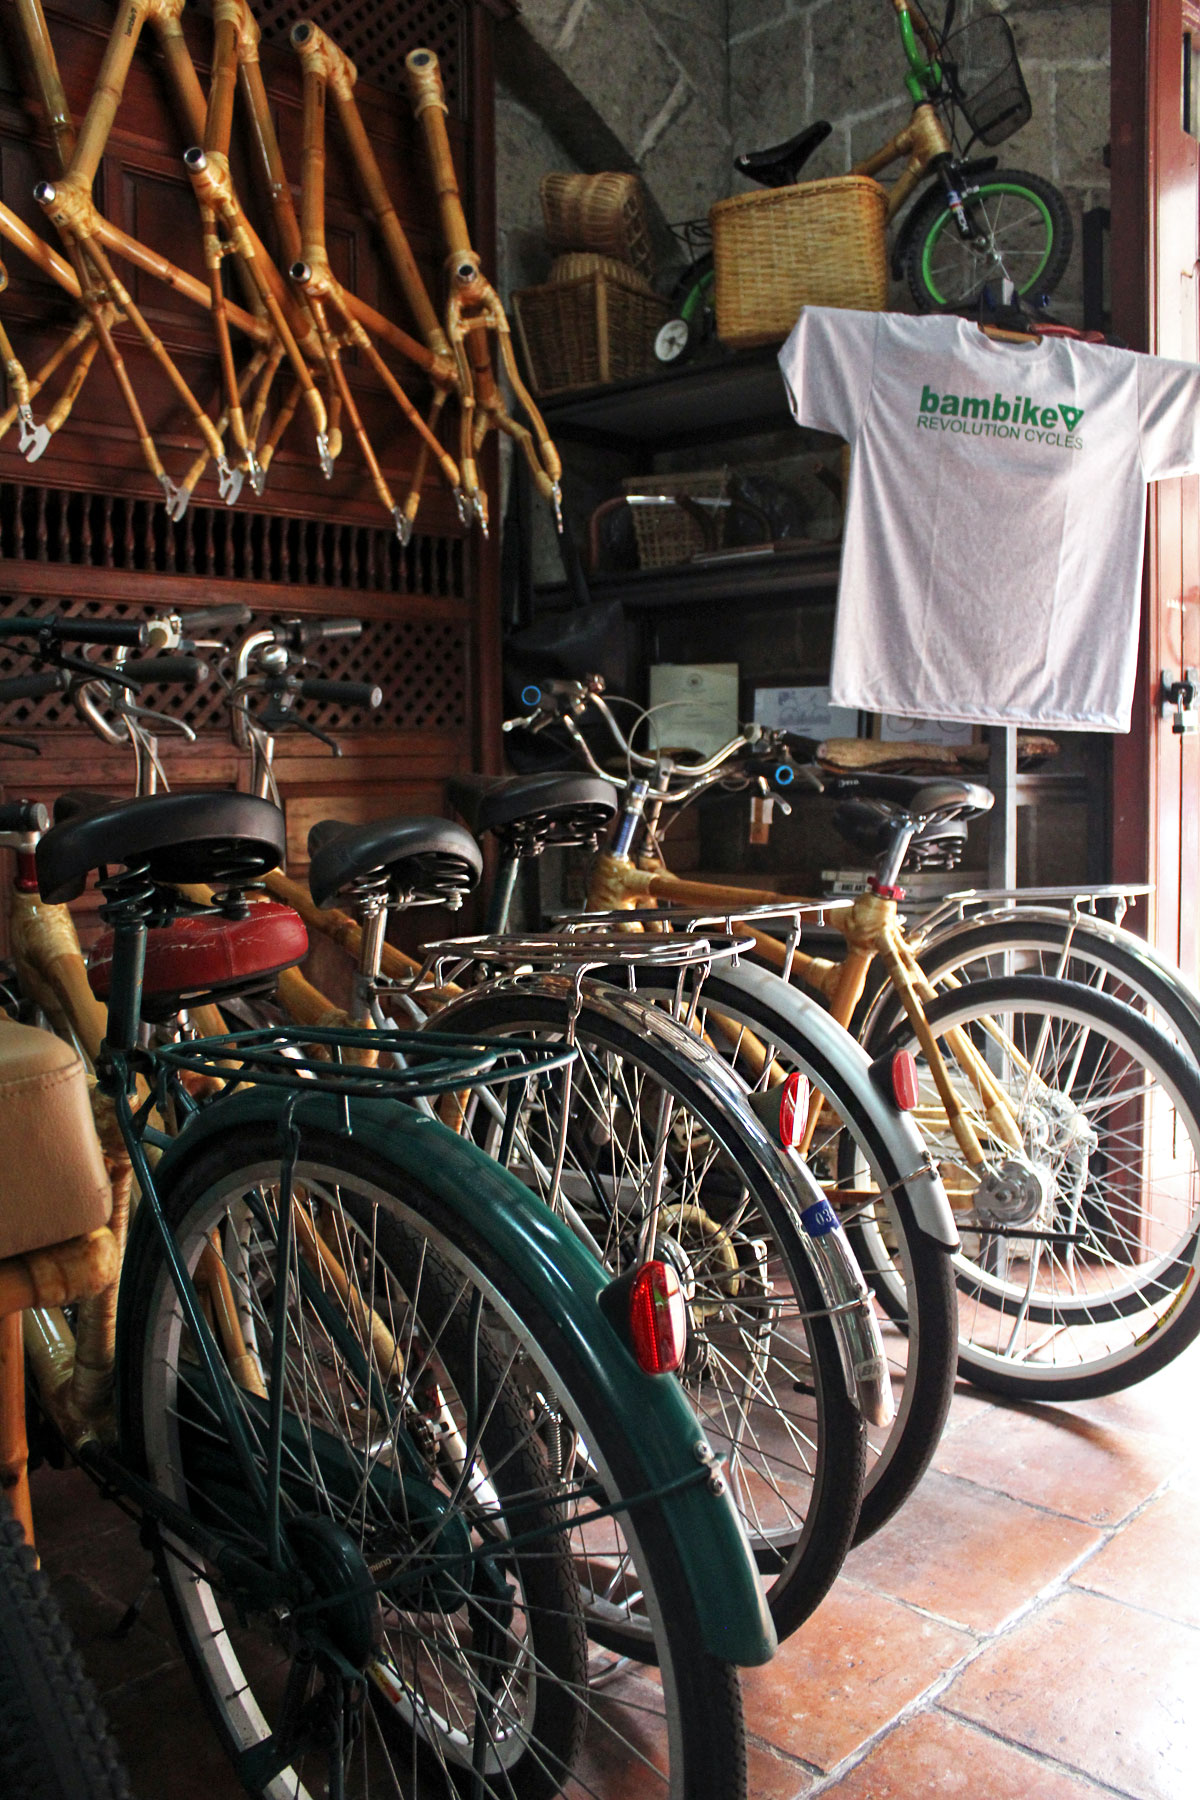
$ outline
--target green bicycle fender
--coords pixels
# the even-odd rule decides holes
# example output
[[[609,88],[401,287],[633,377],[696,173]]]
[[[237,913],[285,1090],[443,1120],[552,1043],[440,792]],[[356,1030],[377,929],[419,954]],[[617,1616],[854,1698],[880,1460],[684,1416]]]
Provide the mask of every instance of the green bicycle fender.
[[[599,1297],[610,1278],[564,1223],[521,1183],[478,1148],[436,1121],[394,1101],[351,1101],[354,1139],[396,1170],[429,1186],[436,1177],[438,1198],[495,1250],[498,1263],[520,1268],[529,1294],[556,1326],[624,1429],[636,1470],[636,1491],[651,1494],[697,1473],[703,1436],[683,1389],[673,1377],[647,1376],[599,1308]],[[705,1646],[711,1655],[740,1666],[759,1666],[772,1658],[778,1643],[746,1539],[726,1484],[716,1493],[704,1477],[663,1496],[659,1503],[693,1599]],[[163,1195],[207,1142],[246,1124],[277,1122],[282,1106],[276,1089],[250,1087],[201,1109],[163,1153],[155,1171],[155,1185]],[[318,1092],[302,1096],[292,1115],[302,1134],[306,1124],[336,1136],[345,1133],[345,1103],[337,1096]],[[137,1263],[142,1239],[156,1232],[148,1207],[141,1207],[132,1228],[126,1269]]]

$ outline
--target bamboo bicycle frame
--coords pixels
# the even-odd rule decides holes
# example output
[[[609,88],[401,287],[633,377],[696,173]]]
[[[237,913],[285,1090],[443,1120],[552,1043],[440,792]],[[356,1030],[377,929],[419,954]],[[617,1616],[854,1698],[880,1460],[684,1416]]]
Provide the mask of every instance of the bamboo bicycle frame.
[[[878,954],[911,1024],[934,1080],[950,1128],[968,1166],[979,1170],[986,1159],[978,1134],[949,1076],[942,1046],[929,1029],[923,1008],[936,998],[903,934],[896,899],[868,891],[846,905],[829,907],[829,921],[846,938],[847,952],[841,963],[792,950],[790,957],[782,942],[747,924],[744,928],[765,960],[791,979],[824,995],[834,1018],[847,1029],[862,996],[871,963]],[[658,900],[718,910],[787,904],[788,895],[683,879],[671,874],[659,858],[644,852],[637,860],[602,852],[593,864],[588,893],[589,910],[632,910]],[[964,1032],[959,1028],[946,1032],[943,1045],[978,1096],[988,1128],[1013,1150],[1021,1150],[1021,1135],[1006,1094]],[[820,1117],[819,1096],[810,1109],[802,1150],[810,1143]],[[957,1188],[948,1195],[955,1207],[970,1208],[972,1195]],[[817,905],[814,900],[796,898],[796,905]]]
[[[244,0],[219,0],[214,10],[214,66],[207,102],[181,29],[182,0],[123,0],[79,135],[75,134],[40,0],[17,0],[17,17],[55,149],[59,180],[42,184],[37,195],[59,230],[68,258],[58,258],[3,207],[0,229],[81,302],[88,329],[76,332],[29,380],[7,343],[1,342],[22,428],[21,449],[33,458],[67,417],[99,347],[111,365],[147,466],[163,489],[172,517],[180,517],[209,459],[216,459],[223,499],[235,501],[245,473],[259,492],[276,447],[301,399],[310,413],[322,470],[329,476],[342,439],[335,420],[345,411],[377,495],[408,542],[430,454],[458,499],[460,472],[431,429],[458,371],[409,251],[403,284],[427,341],[419,342],[335,282],[324,247],[324,87],[336,49],[314,32],[317,57],[304,60],[305,162],[303,229],[295,215],[258,60],[258,29]],[[183,158],[199,207],[207,281],[198,281],[103,220],[92,201],[92,183],[114,123],[140,32],[147,21],[157,35],[176,112],[193,140]],[[109,249],[164,281],[211,315],[221,375],[220,413],[215,426],[138,310],[108,260]],[[113,324],[128,319],[184,403],[205,447],[178,485],[166,473],[111,332]],[[392,497],[341,368],[342,343],[358,348],[421,440],[414,475],[402,508]],[[293,279],[285,281],[247,220],[229,174],[229,152],[235,89],[240,89],[259,167]],[[425,424],[378,351],[376,339],[431,375],[436,389],[430,424]],[[76,359],[66,392],[45,426],[34,426],[29,402],[69,356]],[[284,359],[292,370],[292,388],[262,449],[258,445],[270,388]],[[234,255],[249,308],[237,307],[224,295],[222,264]],[[257,346],[247,370],[238,376],[230,336],[233,324]],[[393,208],[384,235],[393,262],[399,255],[403,236]],[[369,145],[354,160],[382,186]],[[230,468],[221,443],[227,429],[237,447],[238,467]],[[309,365],[324,371],[330,399],[328,409]],[[342,57],[339,86],[353,85],[353,67]],[[362,145],[366,141],[351,94],[348,101]],[[336,332],[326,319],[327,306],[339,315]]]
[[[112,1099],[93,1089],[93,1112],[114,1200],[108,1228],[0,1263],[0,1480],[13,1489],[27,1536],[33,1541],[25,1467],[23,1366],[27,1360],[41,1403],[68,1445],[76,1453],[88,1440],[111,1436],[118,1286],[132,1204],[133,1170]],[[92,995],[73,920],[66,906],[45,904],[38,896],[31,849],[21,851],[18,877],[8,897],[13,956],[24,990],[42,1006],[59,1031],[76,1042],[94,1065],[107,1029],[107,1008]],[[263,1369],[248,1348],[220,1245],[215,1242],[203,1251],[193,1281],[235,1384],[264,1397]],[[383,1319],[365,1302],[336,1245],[313,1229],[297,1196],[292,1206],[301,1255],[336,1287],[368,1341],[382,1380],[395,1377],[401,1354]],[[196,1008],[191,1016],[201,1029],[224,1033],[226,1026],[215,1008]],[[309,987],[321,1006],[321,1023],[352,1023]],[[74,1331],[61,1310],[67,1300],[78,1300]]]
[[[908,0],[893,0],[909,68],[906,85],[915,107],[908,124],[886,143],[853,166],[851,174],[873,177],[896,162],[905,158],[905,166],[888,191],[885,219],[889,224],[938,157],[951,155],[952,148],[943,124],[927,96],[930,84],[936,77],[936,48],[923,18],[913,14]]]
[[[561,525],[561,462],[540,413],[520,376],[503,307],[483,272],[479,257],[471,246],[445,123],[448,112],[437,58],[432,51],[420,47],[406,57],[411,98],[424,139],[441,215],[443,236],[448,248],[446,332],[459,372],[461,418],[459,461],[481,526],[487,527],[486,499],[478,483],[476,456],[490,425],[508,434],[522,448],[539,492],[552,502]],[[486,334],[493,334],[500,358],[518,401],[532,423],[532,432],[512,418],[503,405],[489,355]]]
[[[0,233],[16,244],[83,305],[89,331],[76,330],[29,383],[36,392],[69,355],[75,357],[75,370],[52,417],[56,430],[69,413],[99,347],[104,349],[133,424],[143,458],[163,490],[173,517],[181,516],[190,491],[176,486],[166,474],[111,332],[116,321],[128,318],[183,400],[210,454],[218,456],[224,497],[236,497],[233,472],[227,468],[219,436],[161,343],[149,329],[108,260],[109,249],[166,284],[190,301],[212,310],[211,288],[107,222],[93,205],[91,189],[116,113],[145,16],[140,0],[131,0],[115,23],[84,123],[76,137],[40,0],[17,0],[17,16],[32,75],[52,136],[60,181],[41,183],[36,196],[59,228],[69,260],[58,258],[6,208],[0,208]],[[252,339],[267,340],[270,328],[256,315],[231,307],[230,314]]]

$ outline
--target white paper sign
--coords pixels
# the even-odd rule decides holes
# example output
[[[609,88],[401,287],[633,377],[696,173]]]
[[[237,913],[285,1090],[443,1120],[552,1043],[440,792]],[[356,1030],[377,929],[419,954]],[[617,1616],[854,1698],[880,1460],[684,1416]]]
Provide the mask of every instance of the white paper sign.
[[[768,728],[783,730],[818,740],[835,737],[853,737],[857,735],[858,713],[853,709],[831,707],[829,686],[805,686],[758,688],[755,694],[754,717],[756,722]]]
[[[726,744],[738,732],[738,664],[669,664],[650,666],[650,703],[654,713],[649,723],[650,743],[662,749],[690,751],[705,759]]]

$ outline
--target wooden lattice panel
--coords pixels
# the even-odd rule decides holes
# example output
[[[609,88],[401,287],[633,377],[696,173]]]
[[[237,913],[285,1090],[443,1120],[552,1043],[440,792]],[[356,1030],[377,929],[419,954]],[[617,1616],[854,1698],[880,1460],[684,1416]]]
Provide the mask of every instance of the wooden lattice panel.
[[[460,730],[467,722],[465,630],[458,622],[368,618],[358,639],[331,639],[314,644],[308,653],[313,674],[326,678],[370,682],[383,688],[383,704],[373,712],[351,712],[343,707],[302,704],[303,718],[328,733],[370,730]],[[137,694],[138,703],[167,713],[200,734],[229,732],[229,714],[219,682],[214,680],[193,692],[147,685]],[[5,703],[0,711],[0,730],[30,736],[80,723],[69,699],[56,694],[47,698]],[[77,599],[33,606],[18,599],[0,602],[0,618],[38,614],[116,620],[149,618],[156,609],[152,606]],[[27,656],[0,640],[0,680],[28,672],[32,666]],[[209,657],[226,675],[232,670],[211,652]],[[89,660],[111,660],[105,653],[89,651]],[[256,618],[247,629],[258,629],[268,621]]]
[[[183,519],[173,524],[157,501],[16,483],[0,483],[0,557],[9,562],[33,561],[138,572],[266,582],[349,592],[457,598],[464,596],[464,539],[417,536],[402,548],[393,530],[331,519],[305,519],[219,507],[190,506]]]
[[[354,62],[361,78],[382,90],[408,96],[404,60],[411,50],[424,45],[438,55],[449,108],[459,117],[465,116],[463,9],[452,0],[398,0],[393,6],[381,5],[378,0],[259,0],[253,9],[265,42],[285,42],[295,22],[306,19],[321,27]]]

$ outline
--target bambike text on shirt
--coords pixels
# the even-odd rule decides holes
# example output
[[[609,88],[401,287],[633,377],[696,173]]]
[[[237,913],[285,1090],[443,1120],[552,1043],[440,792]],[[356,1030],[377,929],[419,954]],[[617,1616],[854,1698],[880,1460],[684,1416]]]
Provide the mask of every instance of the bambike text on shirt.
[[[921,429],[971,436],[1014,439],[1073,451],[1083,449],[1083,441],[1076,430],[1085,409],[1063,403],[1047,405],[1020,393],[1010,398],[997,392],[991,398],[939,393],[924,383],[915,424]]]

